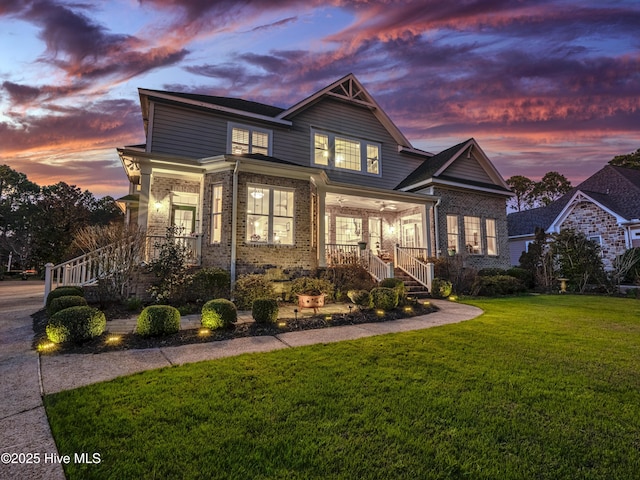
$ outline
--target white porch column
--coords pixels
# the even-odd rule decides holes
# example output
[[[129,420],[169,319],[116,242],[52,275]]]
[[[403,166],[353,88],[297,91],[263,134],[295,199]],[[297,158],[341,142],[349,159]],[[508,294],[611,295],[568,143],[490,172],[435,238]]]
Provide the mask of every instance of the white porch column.
[[[151,181],[151,176],[150,172],[141,172],[141,177],[140,182],[141,186],[140,193],[138,217],[138,226],[142,229],[146,231],[148,224],[148,217],[150,197]]]
[[[318,239],[317,237],[318,253],[317,251],[318,259],[318,267],[326,267],[326,248],[325,239],[327,226],[325,220],[326,198],[326,191],[318,186],[317,192],[318,204],[318,227],[317,231]]]
[[[421,207],[421,212],[423,231],[427,252],[427,257],[431,257],[433,249],[432,247],[431,230],[430,226],[429,209],[427,203]]]

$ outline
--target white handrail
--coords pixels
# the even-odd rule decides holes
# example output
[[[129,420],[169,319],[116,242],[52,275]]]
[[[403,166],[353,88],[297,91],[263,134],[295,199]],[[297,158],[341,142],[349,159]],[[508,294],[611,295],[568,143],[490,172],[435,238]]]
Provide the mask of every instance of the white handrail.
[[[379,282],[386,278],[394,278],[393,263],[386,263],[370,250],[368,250],[367,263],[367,269],[370,274],[375,280]]]
[[[344,244],[326,244],[325,247],[326,262],[328,266],[341,265],[351,265],[358,264],[361,259],[361,251],[358,245]]]
[[[431,291],[431,286],[434,275],[434,264],[429,262],[424,262],[411,255],[411,249],[400,247],[396,245],[394,251],[394,257],[396,266],[409,275],[421,284]]]

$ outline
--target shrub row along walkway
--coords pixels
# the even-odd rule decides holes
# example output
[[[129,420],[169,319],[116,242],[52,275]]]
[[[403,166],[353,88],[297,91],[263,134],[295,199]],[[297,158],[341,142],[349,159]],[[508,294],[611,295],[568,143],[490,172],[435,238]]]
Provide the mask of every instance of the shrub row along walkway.
[[[476,307],[445,301],[433,301],[440,311],[426,315],[386,322],[340,326],[320,329],[288,332],[272,336],[247,337],[206,343],[135,350],[128,350],[102,353],[98,355],[69,354],[45,356],[41,356],[41,375],[45,395],[147,370],[237,355],[245,353],[264,352],[281,349],[316,344],[342,341],[389,333],[422,329],[445,324],[455,323],[477,317],[483,312]]]

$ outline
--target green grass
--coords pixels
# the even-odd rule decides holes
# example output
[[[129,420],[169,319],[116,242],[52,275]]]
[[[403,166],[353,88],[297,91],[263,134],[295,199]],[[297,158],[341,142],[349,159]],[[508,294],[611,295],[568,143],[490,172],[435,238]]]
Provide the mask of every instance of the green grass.
[[[103,461],[97,465],[67,465],[66,472],[70,479],[207,478],[254,479],[441,479],[456,478],[489,479],[638,479],[640,468],[640,304],[637,300],[571,296],[535,296],[469,302],[486,310],[477,320],[420,331],[218,360],[154,371],[45,397],[45,404],[60,453],[99,452]]]

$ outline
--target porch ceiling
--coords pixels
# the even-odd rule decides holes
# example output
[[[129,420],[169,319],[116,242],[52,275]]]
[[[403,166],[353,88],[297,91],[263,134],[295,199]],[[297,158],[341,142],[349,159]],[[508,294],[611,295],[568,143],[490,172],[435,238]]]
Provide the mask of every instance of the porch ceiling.
[[[384,200],[384,199],[334,193],[327,192],[325,200],[325,205],[330,206],[361,209],[381,211],[389,212],[400,211],[415,207],[420,204],[393,200]]]

